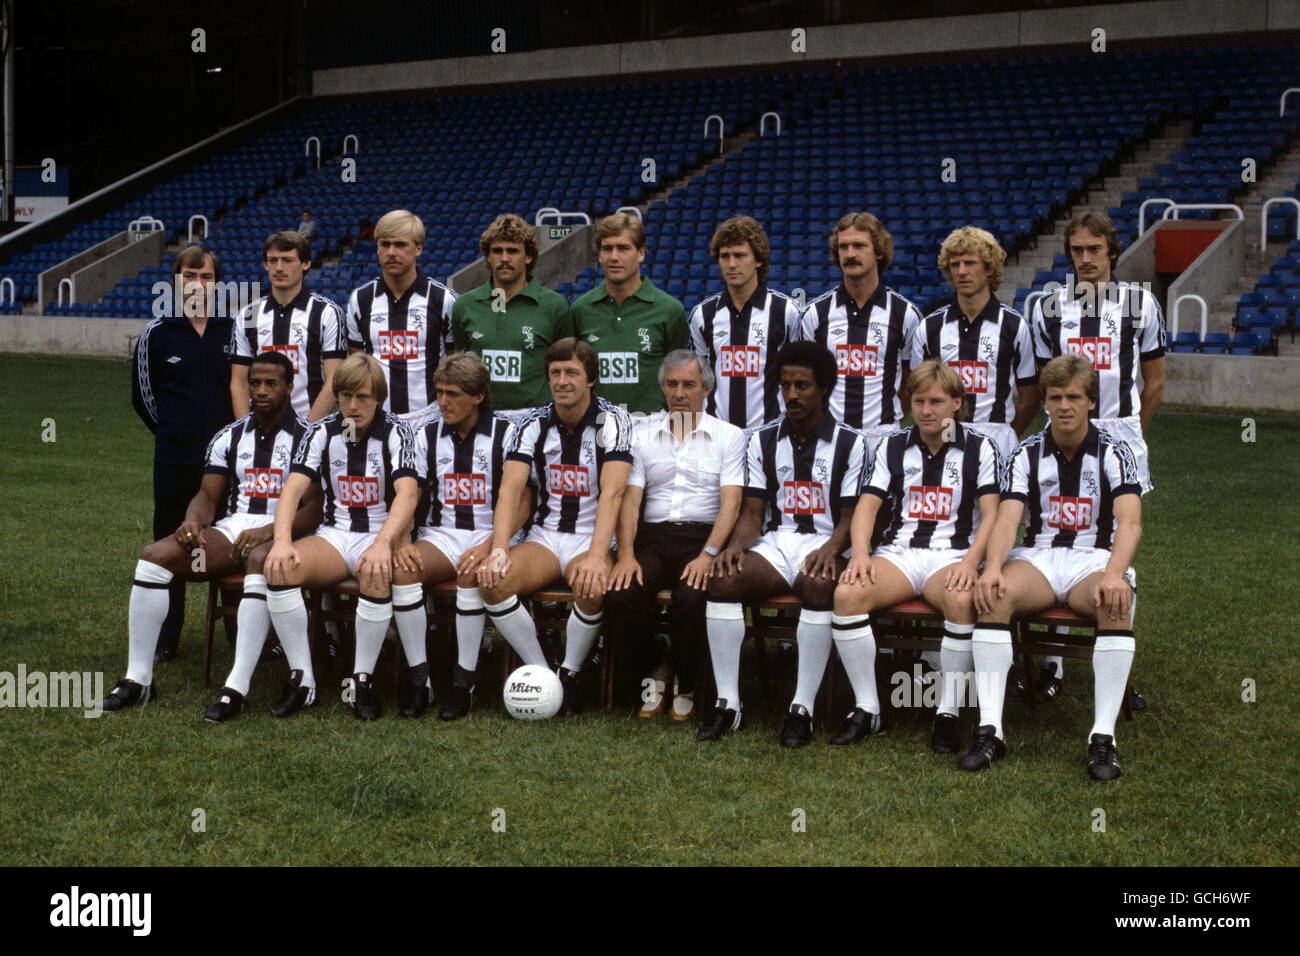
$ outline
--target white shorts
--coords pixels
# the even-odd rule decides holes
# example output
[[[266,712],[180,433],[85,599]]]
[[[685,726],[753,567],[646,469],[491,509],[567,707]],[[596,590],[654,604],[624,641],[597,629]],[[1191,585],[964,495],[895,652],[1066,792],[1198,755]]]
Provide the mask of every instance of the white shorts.
[[[249,530],[264,527],[273,523],[273,515],[253,515],[242,513],[229,515],[211,525],[210,530],[216,530],[229,540],[232,545],[242,532]]]
[[[763,558],[784,578],[788,586],[792,587],[795,579],[803,570],[803,564],[810,554],[831,540],[829,535],[808,534],[787,530],[777,530],[762,535],[749,550]]]
[[[1136,461],[1141,482],[1143,495],[1153,490],[1153,484],[1150,477],[1148,449],[1143,436],[1139,416],[1131,416],[1127,418],[1109,419],[1096,419],[1095,426],[1128,445]]]
[[[481,542],[486,537],[482,530],[475,531],[440,527],[436,528],[427,526],[419,528],[417,540],[428,542],[448,560],[454,567],[468,549]]]
[[[335,548],[345,562],[349,574],[355,576],[357,564],[361,556],[377,538],[377,532],[355,532],[328,526],[320,526],[314,534]]]
[[[590,549],[592,538],[588,535],[584,535],[552,531],[535,524],[523,541],[539,544],[554,554],[558,561],[562,575],[573,560]]]
[[[1046,578],[1059,604],[1064,605],[1071,590],[1090,575],[1104,571],[1111,558],[1111,552],[1103,549],[1087,548],[1045,548],[1014,548],[1008,556],[1007,561],[1023,560],[1028,562]],[[1135,589],[1135,574],[1131,567],[1125,571],[1125,580]]]
[[[910,548],[894,545],[879,548],[872,556],[887,560],[907,577],[916,595],[921,595],[928,580],[938,571],[963,559],[967,554],[966,550]]]
[[[1001,423],[973,423],[961,422],[968,431],[987,438],[992,442],[997,451],[1000,462],[1007,462],[1014,456],[1019,440],[1014,430],[1009,424]]]
[[[868,468],[873,464],[880,444],[886,439],[901,430],[897,425],[876,425],[862,428],[859,432],[865,437],[867,457],[865,459]]]

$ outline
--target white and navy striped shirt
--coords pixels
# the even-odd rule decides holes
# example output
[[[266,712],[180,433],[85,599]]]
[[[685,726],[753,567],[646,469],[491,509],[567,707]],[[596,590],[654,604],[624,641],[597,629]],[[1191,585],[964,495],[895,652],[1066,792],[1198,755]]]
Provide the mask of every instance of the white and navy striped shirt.
[[[1004,469],[1002,499],[1014,499],[1026,504],[1024,547],[1084,548],[1111,549],[1115,524],[1113,500],[1120,495],[1141,493],[1137,467],[1129,447],[1089,422],[1087,435],[1071,462],[1067,461],[1051,436],[1051,426],[1021,443],[1008,469]]]
[[[808,441],[799,444],[785,416],[760,428],[750,436],[747,451],[745,497],[759,497],[768,501],[767,518],[763,525],[763,533],[780,530],[830,536],[843,509],[853,509],[860,495],[865,459],[865,440],[860,433],[840,423],[830,413],[825,413]]]
[[[534,522],[547,530],[589,536],[593,534],[600,490],[600,471],[606,461],[632,462],[630,418],[625,410],[593,395],[588,409],[572,433],[559,421],[553,402],[538,408],[517,424],[507,440],[506,460],[521,462],[531,467],[530,483],[538,490]]]
[[[414,282],[400,298],[396,298],[381,277],[373,280],[351,292],[347,313],[347,337],[349,346],[361,349],[375,357],[383,367],[388,383],[388,396],[383,409],[413,420],[420,420],[436,400],[434,376],[438,363],[453,350],[451,312],[456,296],[451,290],[418,270]]]
[[[311,425],[308,433],[298,446],[291,469],[321,483],[326,498],[322,525],[355,532],[376,533],[382,528],[395,495],[394,481],[405,476],[418,480],[414,454],[414,437],[409,424],[390,413],[377,411],[368,429],[353,442],[346,440],[348,420],[337,412]]]
[[[1098,300],[1091,286],[1074,286],[1072,282],[1044,296],[1034,303],[1030,319],[1039,365],[1067,352],[1083,355],[1098,373],[1100,393],[1097,407],[1092,414],[1093,418],[1112,419],[1136,416],[1142,410],[1137,376],[1141,362],[1152,361],[1164,355],[1164,326],[1162,309],[1152,293],[1135,284],[1122,282],[1109,286]]]
[[[344,325],[340,309],[334,302],[303,287],[297,296],[283,307],[270,295],[250,304],[241,311],[234,324],[231,342],[231,362],[248,367],[257,354],[266,351],[283,352],[293,364],[294,378],[290,401],[296,413],[305,419],[325,383],[324,364],[325,359],[344,359],[347,354]]]
[[[1014,386],[1036,384],[1038,377],[1033,341],[1027,321],[1017,312],[991,296],[973,323],[968,320],[956,302],[941,308],[923,318],[914,337],[910,364],[913,369],[927,359],[937,358],[959,372],[965,390],[966,420],[972,423],[1012,423],[1015,417]]]
[[[218,474],[227,478],[225,515],[242,514],[274,516],[276,506],[289,473],[293,455],[310,426],[290,407],[267,434],[259,429],[255,415],[250,414],[226,426],[214,435],[206,451],[204,474]]]
[[[952,441],[945,443],[938,453],[932,455],[914,425],[880,443],[870,475],[862,491],[873,493],[892,505],[890,522],[880,544],[923,549],[969,549],[980,522],[979,498],[988,494],[999,494],[999,464],[994,443],[956,423]]]
[[[511,424],[509,420],[480,406],[476,422],[463,440],[456,429],[441,421],[431,422],[417,431],[415,437],[415,457],[417,473],[422,484],[429,488],[430,505],[425,527],[491,532],[503,466],[506,441]]]
[[[708,397],[705,411],[742,429],[753,428],[778,418],[783,413],[775,356],[787,342],[798,340],[800,333],[800,312],[794,301],[781,293],[759,286],[743,308],[738,311],[726,290],[706,299],[693,310],[689,322],[691,346],[713,369],[718,384]]]
[[[860,310],[842,283],[838,288],[815,298],[803,313],[801,339],[815,341],[829,349],[836,357],[841,384],[829,397],[828,410],[839,420],[856,429],[897,424],[905,416],[898,396],[911,355],[906,350],[921,319],[919,311],[912,303],[888,287],[879,284]]]

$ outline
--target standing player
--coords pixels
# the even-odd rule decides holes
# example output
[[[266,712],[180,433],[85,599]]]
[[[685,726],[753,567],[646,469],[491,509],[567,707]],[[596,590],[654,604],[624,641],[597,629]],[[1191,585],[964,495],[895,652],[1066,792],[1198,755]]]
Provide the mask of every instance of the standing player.
[[[913,337],[912,367],[928,359],[937,359],[953,367],[961,377],[965,392],[967,429],[990,438],[1003,460],[1013,455],[1019,436],[1041,408],[1037,369],[1029,325],[1019,313],[1001,304],[993,294],[1001,283],[1006,253],[988,231],[967,225],[951,232],[941,246],[937,264],[956,293],[955,301],[925,316]]]
[[[836,421],[825,406],[838,381],[835,359],[827,349],[813,342],[795,342],[784,347],[773,361],[786,410],[783,416],[749,436],[743,509],[725,550],[718,556],[715,575],[709,580],[706,620],[718,696],[714,709],[696,733],[699,740],[711,741],[740,726],[739,663],[745,630],[744,605],[793,590],[803,603],[797,628],[798,658],[797,688],[780,737],[782,746],[798,747],[811,740],[813,704],[829,659],[832,642],[832,601],[862,481],[866,445],[861,434]]]
[[[493,512],[498,500],[509,421],[489,409],[489,373],[480,359],[471,353],[455,353],[441,362],[434,377],[441,418],[425,425],[415,436],[414,455],[418,477],[427,489],[417,513],[417,540],[403,542],[394,553],[394,594],[411,585],[431,585],[455,578],[458,584],[456,623],[458,654],[451,693],[439,716],[447,721],[468,715],[477,676],[477,663],[486,622],[483,602],[475,575],[490,546]],[[528,512],[526,495],[521,497],[513,528],[521,527]],[[410,610],[420,630],[426,626],[423,603]]]
[[[915,425],[884,440],[869,474],[851,526],[852,556],[835,592],[833,626],[837,648],[856,695],[856,705],[830,743],[849,744],[880,731],[880,710],[875,677],[876,645],[869,614],[917,596],[943,611],[944,633],[939,659],[943,690],[932,732],[932,747],[940,753],[956,753],[960,688],[971,669],[970,642],[974,624],[972,593],[998,508],[998,456],[991,442],[959,424],[965,394],[957,371],[935,360],[927,360],[911,371],[907,385]],[[892,517],[879,548],[868,550],[879,507],[890,501]]]
[[[1098,377],[1086,358],[1071,353],[1050,360],[1039,377],[1045,389],[1050,427],[1021,444],[1006,476],[995,526],[988,546],[986,566],[974,592],[978,620],[971,642],[979,694],[980,725],[959,767],[974,771],[988,766],[1007,752],[1002,726],[1002,692],[1012,660],[1011,619],[1063,605],[1097,623],[1094,651],[1095,715],[1088,743],[1088,768],[1093,779],[1110,780],[1121,774],[1113,737],[1136,646],[1129,613],[1134,596],[1131,566],[1141,534],[1141,479],[1129,446],[1099,429],[1089,419],[1099,400]],[[1020,547],[1012,550],[1023,517],[1026,531]]]
[[[253,412],[217,432],[209,444],[202,483],[173,532],[143,549],[136,568],[129,609],[129,660],[126,674],[103,703],[104,710],[115,711],[157,697],[153,673],[154,654],[168,606],[167,590],[173,580],[211,580],[245,571],[244,599],[240,604],[236,664],[222,694],[230,692],[229,709],[238,714],[266,633],[264,580],[259,576],[276,506],[294,447],[307,429],[288,405],[294,370],[285,356],[273,353],[258,356],[248,368]],[[301,535],[313,528],[320,515],[318,496],[292,515],[292,532]],[[223,505],[227,513],[213,524]],[[295,647],[290,666],[298,660]]]
[[[915,306],[879,280],[894,256],[892,236],[874,215],[863,212],[844,215],[830,236],[830,259],[843,273],[843,284],[810,302],[801,319],[802,337],[831,349],[836,358],[842,386],[833,392],[827,409],[840,421],[864,433],[871,457],[882,439],[896,430],[904,415],[903,394],[911,357],[908,348],[921,317]]]
[[[399,697],[403,716],[418,717],[431,703],[424,626],[416,627],[416,608],[423,621],[423,592],[419,584],[395,587],[392,583],[393,549],[400,537],[408,534],[419,496],[411,429],[399,416],[382,410],[387,394],[382,366],[370,355],[353,355],[340,364],[332,380],[340,411],[314,424],[299,445],[276,517],[274,544],[265,564],[271,621],[285,646],[306,640],[308,620],[301,587],[328,588],[354,575],[360,584],[355,623],[356,648],[351,690],[354,713],[361,720],[377,719],[381,713],[372,678],[389,622],[395,620],[408,665],[402,676]],[[293,543],[289,525],[292,508],[316,481],[324,491],[324,518],[316,534]],[[309,664],[298,680],[307,691],[304,705],[314,701],[315,678]]]
[[[545,664],[533,621],[520,601],[563,576],[574,594],[574,606],[567,623],[565,659],[558,672],[565,693],[561,713],[570,717],[578,712],[578,675],[597,637],[603,618],[603,604],[613,565],[610,548],[631,465],[631,426],[627,413],[594,395],[598,368],[596,354],[589,344],[569,337],[550,346],[543,362],[554,400],[515,426],[510,438],[493,524],[492,551],[478,575],[487,611],[496,627],[527,664]],[[530,481],[537,488],[537,505],[530,532],[522,543],[508,547],[519,498]]]
[[[551,400],[542,358],[553,343],[574,335],[574,328],[567,301],[557,293],[540,285],[533,275],[539,251],[535,230],[516,214],[499,215],[482,234],[479,247],[491,273],[489,282],[462,294],[451,311],[454,348],[479,354],[491,375],[493,400],[499,412],[514,421]]]
[[[714,232],[708,253],[718,263],[726,289],[702,301],[690,316],[691,347],[708,362],[718,383],[706,406],[706,412],[743,429],[753,429],[780,416],[780,390],[774,357],[786,343],[799,339],[799,310],[792,299],[766,287],[770,250],[768,237],[757,221],[747,216],[729,218]]]
[[[344,324],[339,308],[328,299],[304,288],[304,277],[311,267],[311,246],[295,232],[277,232],[264,241],[264,263],[271,285],[271,293],[246,307],[235,322],[231,344],[231,360],[237,368],[232,370],[231,395],[236,416],[247,415],[250,401],[247,370],[254,356],[264,351],[280,351],[290,359],[295,376],[291,403],[298,415],[308,421],[317,421],[334,410],[335,400],[330,382],[334,371],[347,354]]]
[[[671,351],[689,347],[686,316],[683,305],[642,276],[639,268],[645,257],[646,237],[641,218],[623,211],[602,219],[596,231],[596,245],[605,280],[573,303],[572,312],[576,336],[592,345],[599,358],[599,381],[597,395],[631,413],[650,414],[663,409],[664,397],[657,374],[665,356]]]
[[[153,479],[154,491],[153,535],[157,540],[171,534],[184,520],[188,505],[201,486],[206,446],[217,430],[232,421],[230,397],[231,368],[227,350],[234,325],[231,316],[213,315],[214,289],[222,274],[217,254],[193,244],[179,252],[174,263],[174,286],[155,308],[157,314],[140,335],[133,355],[132,403],[140,418],[155,436]],[[169,608],[157,643],[156,660],[169,661],[174,656],[184,616],[185,581],[177,577],[169,588]]]
[[[1099,376],[1099,401],[1092,413],[1096,426],[1128,444],[1137,464],[1144,494],[1153,490],[1144,435],[1162,398],[1165,381],[1163,312],[1154,294],[1138,285],[1112,281],[1112,272],[1121,252],[1118,235],[1112,221],[1104,213],[1088,212],[1073,218],[1066,228],[1064,246],[1075,273],[1073,285],[1050,291],[1034,304],[1030,317],[1038,361],[1042,364],[1059,355],[1073,353],[1086,357]],[[1049,701],[1060,691],[1064,659],[1052,656],[1044,661],[1039,687],[1040,700]],[[1132,696],[1133,709],[1143,709],[1146,703],[1135,691]]]
[[[426,234],[422,220],[404,209],[387,212],[374,227],[382,275],[351,292],[347,313],[347,336],[350,353],[366,352],[378,359],[387,383],[387,397],[382,410],[393,412],[416,429],[428,418],[437,414],[433,378],[438,362],[453,349],[450,320],[455,294],[420,270],[417,263]]]

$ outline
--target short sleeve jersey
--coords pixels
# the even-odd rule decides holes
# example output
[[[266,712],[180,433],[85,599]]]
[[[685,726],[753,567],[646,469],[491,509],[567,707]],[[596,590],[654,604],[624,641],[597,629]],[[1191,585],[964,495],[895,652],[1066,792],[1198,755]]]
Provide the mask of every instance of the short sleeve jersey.
[[[494,295],[490,282],[462,294],[452,309],[453,344],[456,350],[472,352],[480,356],[490,373],[492,406],[504,410],[519,410],[537,407],[551,401],[551,396],[544,368],[544,356],[550,345],[561,339],[574,336],[574,326],[567,301],[557,293],[542,286],[533,277],[520,292],[500,306],[501,298]]]
[[[829,398],[828,408],[837,419],[856,429],[897,424],[905,417],[899,397],[904,369],[910,361],[909,346],[921,317],[918,309],[908,300],[884,285],[879,284],[860,310],[843,284],[813,300],[803,312],[801,339],[815,341],[829,349],[836,357],[840,382]]]
[[[530,481],[538,491],[534,517],[535,523],[550,531],[590,536],[594,533],[601,469],[606,461],[632,462],[630,418],[627,413],[603,399],[593,397],[588,409],[572,433],[559,420],[553,403],[540,407],[516,425],[508,441],[506,460],[522,462],[530,467]]]
[[[810,534],[831,535],[843,509],[855,507],[860,494],[865,458],[865,440],[861,434],[825,414],[808,441],[800,442],[784,416],[760,428],[748,438],[745,497],[762,497],[767,503],[764,532],[783,530]]]
[[[875,461],[863,490],[892,503],[891,519],[880,544],[923,549],[968,549],[982,517],[978,505],[980,496],[999,493],[999,465],[994,443],[956,423],[952,439],[932,455],[915,425],[885,439],[878,447]]]
[[[1136,464],[1128,445],[1089,423],[1087,435],[1072,460],[1067,460],[1052,437],[1050,427],[1020,443],[1008,469],[1004,469],[1002,498],[1022,501],[1026,506],[1024,547],[1083,548],[1111,549],[1115,527],[1114,500],[1123,494],[1142,494]]]
[[[246,306],[234,323],[231,345],[231,359],[234,364],[249,366],[257,354],[266,351],[278,351],[289,357],[294,369],[294,379],[290,402],[299,416],[306,418],[325,384],[324,361],[345,358],[347,354],[345,325],[338,305],[326,298],[303,288],[293,300],[282,306],[270,295]]]
[[[1038,375],[1033,343],[1028,324],[1018,312],[1003,305],[993,295],[972,323],[955,302],[933,312],[923,319],[914,336],[910,366],[914,368],[926,360],[936,358],[951,366],[960,374],[965,391],[966,420],[973,423],[1012,423],[1015,417],[1014,386],[1036,384]]]
[[[418,477],[430,490],[430,507],[425,525],[429,527],[488,532],[492,527],[504,459],[505,442],[512,424],[502,416],[480,409],[476,423],[463,440],[457,430],[442,421],[432,422],[419,429],[415,436],[415,458]]]
[[[404,477],[418,478],[414,455],[414,437],[409,425],[392,413],[378,412],[364,433],[349,442],[350,421],[337,412],[311,425],[308,433],[300,443],[290,471],[304,474],[321,483],[325,501],[323,525],[355,532],[374,533],[382,529],[395,495],[395,481]]]
[[[657,379],[664,356],[669,352],[690,347],[684,306],[643,276],[640,287],[620,304],[607,291],[604,281],[573,303],[572,312],[576,336],[591,344],[599,359],[597,395],[629,411],[648,414],[664,408],[664,395]]]
[[[396,298],[382,278],[372,280],[352,292],[347,311],[347,344],[374,356],[382,365],[388,384],[388,395],[383,408],[403,416],[424,412],[435,403],[434,373],[440,361],[452,350],[451,311],[456,298],[450,289],[418,270],[415,279],[402,296]]]
[[[207,449],[204,474],[218,474],[227,478],[225,514],[241,514],[273,516],[287,476],[290,471],[293,455],[308,430],[308,424],[290,407],[277,423],[266,433],[261,430],[254,415],[250,414],[224,427],[214,436]]]

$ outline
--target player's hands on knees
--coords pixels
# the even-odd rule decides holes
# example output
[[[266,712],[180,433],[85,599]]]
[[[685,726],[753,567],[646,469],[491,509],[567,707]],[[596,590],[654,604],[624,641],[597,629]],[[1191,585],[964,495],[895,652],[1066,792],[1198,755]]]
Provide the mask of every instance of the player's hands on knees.
[[[619,558],[615,564],[609,580],[609,590],[623,590],[630,586],[634,578],[638,584],[644,585],[643,569],[633,556]]]
[[[489,588],[496,588],[508,574],[512,566],[508,551],[504,548],[494,548],[478,568],[478,580],[480,587]]]
[[[357,565],[358,581],[373,588],[384,589],[391,585],[393,556],[391,546],[380,540],[376,540],[361,556]]]
[[[968,591],[974,586],[979,577],[977,564],[967,558],[963,558],[957,565],[949,569],[945,581],[946,589],[952,591]]]
[[[206,541],[203,524],[192,521],[185,521],[176,531],[174,537],[181,546],[187,550],[196,547],[206,547]]]
[[[743,570],[744,552],[740,549],[728,547],[721,552],[715,561],[714,576],[725,577]]]
[[[699,590],[705,590],[707,581],[711,574],[715,559],[703,552],[686,565],[679,580],[685,580],[690,587]]]
[[[274,536],[274,524],[268,524],[264,526],[243,531],[238,535],[233,544],[233,550],[238,557],[243,559],[256,547],[273,540]]]
[[[1095,589],[1093,597],[1098,609],[1111,618],[1121,620],[1127,623],[1131,602],[1131,588],[1122,575],[1107,571]]]
[[[575,596],[588,600],[601,597],[605,594],[608,584],[606,562],[601,556],[588,554],[575,564],[569,583]]]
[[[836,555],[832,546],[828,543],[817,549],[805,559],[803,570],[807,577],[833,580],[835,576]]]
[[[855,552],[851,557],[848,565],[840,577],[840,583],[849,585],[854,584],[860,584],[864,586],[869,583],[874,584],[876,579],[876,572],[871,555],[863,553]]]
[[[408,540],[404,540],[398,547],[393,550],[392,557],[394,567],[408,573],[417,574],[423,571],[423,561],[418,548]]]
[[[301,558],[295,547],[291,544],[277,544],[273,546],[264,563],[264,572],[268,583],[282,585],[287,583],[287,576],[289,572],[298,568],[301,563]]]
[[[457,575],[462,575],[476,573],[480,570],[482,564],[490,552],[490,541],[485,541],[466,550],[462,555],[456,567]]]
[[[1000,568],[996,569],[987,568],[976,583],[973,597],[973,601],[978,614],[987,614],[992,612],[997,601],[1006,595],[1006,584]]]

